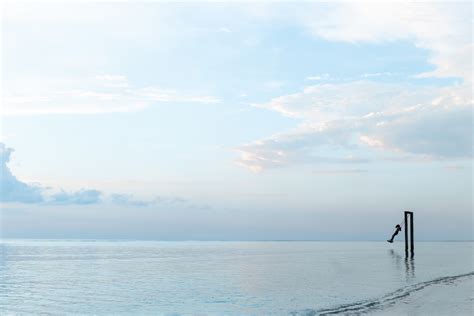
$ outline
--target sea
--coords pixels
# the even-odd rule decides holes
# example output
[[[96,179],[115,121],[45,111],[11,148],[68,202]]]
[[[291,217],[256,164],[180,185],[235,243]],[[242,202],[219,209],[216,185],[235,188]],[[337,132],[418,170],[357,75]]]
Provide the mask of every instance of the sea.
[[[332,242],[310,241],[255,241],[251,242],[185,241],[174,242],[115,240],[12,240],[2,239],[0,243],[0,315],[68,315],[73,314],[92,315],[321,315],[354,313],[359,314],[381,311],[402,301],[404,297],[433,285],[452,282],[473,276],[473,242],[416,242],[414,256],[406,256],[403,242]]]

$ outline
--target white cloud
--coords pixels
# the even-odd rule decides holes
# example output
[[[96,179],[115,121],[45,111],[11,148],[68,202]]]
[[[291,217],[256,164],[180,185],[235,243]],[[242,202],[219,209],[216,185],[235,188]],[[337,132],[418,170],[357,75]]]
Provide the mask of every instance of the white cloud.
[[[409,106],[429,102],[436,92],[436,88],[426,87],[418,87],[410,85],[403,85],[385,84],[368,81],[356,81],[354,82],[335,84],[323,84],[308,86],[300,92],[275,98],[266,103],[253,105],[257,107],[264,108],[279,112],[285,116],[307,120],[324,122],[333,119],[363,115],[383,109],[396,109],[400,106]]]
[[[129,112],[137,111],[147,107],[157,102],[209,103],[220,102],[217,97],[205,95],[192,95],[172,90],[161,89],[154,87],[133,87],[123,75],[102,74],[89,79],[70,81],[66,80],[62,81],[42,83],[40,79],[34,80],[23,86],[15,85],[6,88],[2,98],[1,114],[5,116],[24,115],[69,114],[93,114],[106,113]]]
[[[330,78],[329,74],[325,73],[325,74],[310,76],[306,77],[306,80],[317,80],[315,81],[320,80],[328,79]]]
[[[384,146],[384,145],[383,141],[376,139],[370,137],[365,135],[361,135],[359,138],[361,142],[365,143],[366,144],[371,147],[379,147],[383,148]]]
[[[472,157],[472,101],[465,86],[446,88],[426,87],[368,82],[353,82],[341,84],[326,84],[307,87],[302,92],[278,98],[257,106],[279,112],[283,115],[301,119],[302,123],[294,130],[240,146],[236,150],[241,154],[237,163],[257,172],[265,169],[303,163],[360,163],[378,159],[434,159],[467,158]]]
[[[455,77],[463,79],[463,83],[442,87],[399,84],[386,84],[367,81],[357,81],[335,84],[322,84],[305,87],[302,91],[277,97],[265,103],[253,104],[254,106],[271,110],[302,121],[296,129],[237,147],[241,155],[237,163],[255,171],[299,163],[335,162],[341,163],[369,161],[373,159],[443,159],[472,157],[472,35],[471,3],[417,3],[413,2],[371,3],[354,1],[325,4],[311,4],[294,13],[293,18],[308,29],[316,37],[328,40],[356,43],[370,43],[402,40],[411,41],[417,46],[430,52],[429,62],[436,66],[433,71],[422,73],[417,77]],[[363,74],[363,79],[393,74],[389,72]],[[322,76],[310,76],[307,80],[321,80]]]
[[[436,70],[420,75],[424,76],[447,77],[459,77],[469,81],[472,75],[471,71],[472,57],[472,5],[469,1],[464,3],[442,2],[423,2],[401,1],[385,3],[355,1],[351,2],[338,2],[326,7],[317,4],[310,8],[306,8],[305,12],[298,12],[298,18],[315,36],[334,41],[340,41],[357,43],[366,42],[382,42],[400,40],[411,40],[419,47],[429,50],[431,54],[429,61],[436,66]]]

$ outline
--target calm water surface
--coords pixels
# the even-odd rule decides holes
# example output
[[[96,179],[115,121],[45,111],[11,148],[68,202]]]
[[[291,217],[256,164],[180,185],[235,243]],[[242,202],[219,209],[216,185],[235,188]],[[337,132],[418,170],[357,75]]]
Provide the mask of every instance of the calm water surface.
[[[384,242],[183,242],[60,240],[2,240],[0,244],[0,312],[7,314],[29,313],[72,314],[108,314],[223,315],[258,315],[267,314],[284,315],[314,311],[368,299],[373,299],[402,288],[441,277],[473,273],[473,242],[420,242],[416,244],[416,253],[413,260],[405,260],[404,244],[400,242],[391,245]]]

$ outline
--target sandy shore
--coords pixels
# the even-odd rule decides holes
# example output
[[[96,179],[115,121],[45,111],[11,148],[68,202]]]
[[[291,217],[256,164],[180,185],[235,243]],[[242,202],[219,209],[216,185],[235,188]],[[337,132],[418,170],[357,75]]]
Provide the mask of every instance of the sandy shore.
[[[392,305],[386,307],[381,310],[368,313],[372,315],[463,315],[474,315],[474,276],[469,276],[447,283],[433,284],[421,290],[414,292]]]

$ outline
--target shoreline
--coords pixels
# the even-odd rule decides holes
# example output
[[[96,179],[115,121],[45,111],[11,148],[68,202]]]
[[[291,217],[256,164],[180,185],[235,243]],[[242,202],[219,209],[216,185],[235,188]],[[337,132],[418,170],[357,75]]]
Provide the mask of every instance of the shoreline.
[[[474,276],[471,274],[470,276],[447,282],[437,284],[433,284],[419,291],[417,291],[402,299],[395,304],[388,306],[382,310],[373,312],[368,314],[375,315],[473,315],[474,309]]]
[[[440,277],[432,280],[415,284],[395,291],[375,299],[361,301],[349,304],[344,304],[333,308],[317,310],[317,311],[312,310],[304,312],[305,315],[331,315],[354,314],[389,315],[472,315],[474,310],[474,271],[460,275]]]

